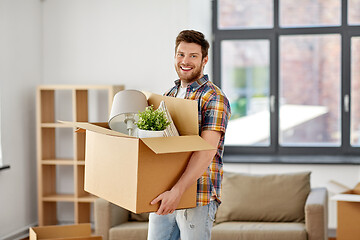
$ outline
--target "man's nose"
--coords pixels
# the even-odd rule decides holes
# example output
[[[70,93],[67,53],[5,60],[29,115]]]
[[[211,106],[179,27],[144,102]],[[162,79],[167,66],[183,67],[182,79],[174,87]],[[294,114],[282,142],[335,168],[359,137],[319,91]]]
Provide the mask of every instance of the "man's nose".
[[[187,64],[190,62],[190,58],[188,56],[184,56],[182,60],[182,63],[186,65]]]

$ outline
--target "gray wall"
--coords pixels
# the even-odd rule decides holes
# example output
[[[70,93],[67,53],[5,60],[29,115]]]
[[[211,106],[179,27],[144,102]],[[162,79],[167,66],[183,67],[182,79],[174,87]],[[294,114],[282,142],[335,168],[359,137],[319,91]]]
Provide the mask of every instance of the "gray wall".
[[[3,159],[6,164],[10,164],[11,168],[0,172],[0,239],[4,236],[23,230],[37,221],[36,172],[35,93],[36,85],[40,84],[42,79],[41,41],[41,2],[37,0],[0,0],[0,55],[1,107],[2,141]]]

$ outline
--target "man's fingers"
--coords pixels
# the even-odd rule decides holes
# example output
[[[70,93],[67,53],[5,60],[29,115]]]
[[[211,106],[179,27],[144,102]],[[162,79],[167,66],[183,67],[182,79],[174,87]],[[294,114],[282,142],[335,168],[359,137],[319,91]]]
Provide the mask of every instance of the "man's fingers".
[[[164,215],[164,206],[163,208],[161,204],[160,207],[156,213],[158,215]]]
[[[153,205],[157,203],[162,200],[162,195],[161,193],[158,197],[153,200],[152,199],[151,205]]]
[[[175,206],[173,199],[175,198],[171,195],[173,194],[169,191],[166,191],[158,196],[153,200],[151,201],[151,205],[153,205],[159,202],[161,202],[161,203],[157,212],[155,213],[158,215],[165,215],[173,213],[177,205],[177,203]]]
[[[175,210],[170,208],[166,208],[161,206],[160,207],[156,213],[158,215],[163,215],[172,214]]]
[[[170,209],[165,205],[162,203],[161,203],[159,208],[157,212],[155,213],[158,215],[165,215],[169,214],[169,211],[170,213],[172,209]]]

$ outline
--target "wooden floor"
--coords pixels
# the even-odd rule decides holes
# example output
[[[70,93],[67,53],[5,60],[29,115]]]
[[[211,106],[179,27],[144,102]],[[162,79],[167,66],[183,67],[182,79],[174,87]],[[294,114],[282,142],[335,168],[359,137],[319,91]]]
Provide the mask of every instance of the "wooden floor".
[[[336,240],[336,237],[329,237],[329,240]],[[29,240],[29,238],[23,238],[25,239],[20,239],[23,240]]]

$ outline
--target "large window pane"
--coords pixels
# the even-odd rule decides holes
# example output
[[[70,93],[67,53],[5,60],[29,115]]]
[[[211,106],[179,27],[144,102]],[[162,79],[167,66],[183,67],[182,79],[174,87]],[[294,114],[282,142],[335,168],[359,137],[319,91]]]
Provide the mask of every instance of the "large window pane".
[[[231,29],[254,28],[273,28],[273,0],[218,0],[218,25],[220,29]]]
[[[348,21],[349,25],[360,25],[360,0],[348,0]]]
[[[339,26],[341,23],[341,1],[339,0],[279,0],[280,8],[280,27],[297,27],[320,26]]]
[[[354,146],[360,146],[360,66],[360,37],[352,38],[351,49],[351,144]]]
[[[280,136],[280,144],[284,146],[339,146],[341,142],[340,125],[340,98],[341,90],[340,86],[341,40],[340,35],[336,34],[330,35],[310,35],[284,36],[280,37]]]
[[[251,145],[255,146],[259,145],[266,146],[270,145],[270,125],[269,102],[269,53],[270,44],[268,40],[228,40],[221,43],[221,70],[222,74],[221,79],[221,85],[223,89],[230,101],[232,112],[232,116],[228,124],[227,134],[225,140],[225,145]]]

